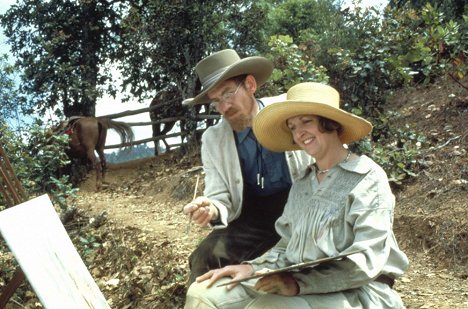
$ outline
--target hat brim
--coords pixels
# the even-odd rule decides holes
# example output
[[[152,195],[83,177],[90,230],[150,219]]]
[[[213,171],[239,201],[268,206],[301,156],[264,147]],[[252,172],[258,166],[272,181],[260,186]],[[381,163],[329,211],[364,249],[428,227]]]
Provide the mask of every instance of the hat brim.
[[[341,124],[343,128],[343,132],[338,136],[343,144],[349,144],[364,137],[370,133],[372,129],[371,123],[364,119],[348,112],[330,106],[326,104],[300,101],[285,101],[271,104],[260,111],[254,119],[253,124],[253,131],[258,141],[265,147],[276,152],[281,152],[301,149],[298,145],[294,143],[291,132],[287,125],[287,119],[301,115],[315,115],[324,117],[335,121]]]
[[[233,77],[246,74],[250,74],[254,76],[256,80],[258,86],[263,85],[269,78],[273,70],[273,65],[271,61],[263,57],[257,56],[253,56],[242,59],[228,67],[219,77],[216,81],[207,87],[202,90],[196,97],[189,101],[183,102],[184,105],[192,105],[210,103],[211,101],[207,96],[207,92],[208,92],[220,84],[220,83]]]

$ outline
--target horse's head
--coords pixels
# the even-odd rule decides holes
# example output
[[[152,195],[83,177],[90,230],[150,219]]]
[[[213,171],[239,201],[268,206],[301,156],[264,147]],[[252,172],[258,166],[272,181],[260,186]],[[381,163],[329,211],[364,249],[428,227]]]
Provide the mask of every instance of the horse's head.
[[[59,124],[54,125],[51,127],[51,131],[56,134],[60,133],[64,133],[68,125],[68,120],[63,120],[58,123]]]

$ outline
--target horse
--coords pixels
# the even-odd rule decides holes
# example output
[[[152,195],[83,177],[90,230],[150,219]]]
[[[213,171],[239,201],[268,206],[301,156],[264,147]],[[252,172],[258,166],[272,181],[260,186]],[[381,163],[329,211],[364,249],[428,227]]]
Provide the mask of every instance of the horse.
[[[152,122],[159,121],[170,118],[181,118],[180,123],[180,129],[181,133],[185,133],[187,131],[195,131],[196,127],[188,127],[186,119],[190,117],[193,118],[198,115],[203,107],[203,115],[215,114],[208,104],[201,104],[190,107],[182,105],[182,96],[177,89],[173,87],[159,92],[150,104],[150,118]],[[153,132],[152,136],[155,137],[164,135],[171,131],[177,122],[179,120],[174,120],[161,123],[153,124],[152,127]],[[154,141],[155,149],[155,155],[159,155],[159,139],[163,142],[167,151],[170,151],[170,146],[163,137]],[[216,119],[205,119],[206,127],[216,124]]]
[[[168,89],[158,92],[155,98],[151,101],[150,106],[152,108],[150,111],[150,118],[152,122],[158,121],[169,118],[185,117],[187,110],[181,105],[182,98],[179,92],[174,88],[168,88]],[[153,138],[159,136],[165,135],[172,130],[178,120],[173,120],[162,123],[152,124],[152,134]],[[163,137],[157,140],[154,140],[155,152],[156,156],[160,154],[159,150],[159,140],[160,140],[165,144],[166,151],[170,151],[170,146]],[[180,120],[180,128],[181,134],[185,129],[185,120]]]
[[[100,190],[105,179],[105,174],[107,169],[107,165],[104,153],[104,147],[106,142],[107,132],[108,129],[113,129],[119,134],[122,143],[130,143],[134,141],[134,135],[130,126],[123,122],[115,121],[106,117],[75,117],[67,121],[63,121],[58,127],[70,136],[68,147],[65,151],[68,156],[72,159],[86,160],[86,163],[90,164],[96,173],[96,191]],[[95,150],[99,157],[99,162],[94,154]]]

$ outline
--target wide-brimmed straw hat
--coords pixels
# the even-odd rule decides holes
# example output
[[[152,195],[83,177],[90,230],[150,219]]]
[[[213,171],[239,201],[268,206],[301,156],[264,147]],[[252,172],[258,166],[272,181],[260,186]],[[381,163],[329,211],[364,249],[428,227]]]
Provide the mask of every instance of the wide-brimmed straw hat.
[[[195,70],[199,78],[202,85],[202,90],[194,99],[187,99],[183,101],[183,105],[191,105],[207,103],[211,101],[206,95],[208,91],[209,91],[221,83],[221,82],[233,77],[246,74],[250,74],[254,76],[258,86],[263,85],[269,78],[273,70],[273,63],[269,60],[263,57],[257,56],[248,57],[243,59],[240,58],[236,51],[230,49],[226,49],[221,51],[214,53],[200,61],[196,66]]]
[[[335,89],[330,86],[318,83],[306,82],[291,87],[287,93],[286,101],[271,104],[262,109],[253,120],[253,130],[259,142],[265,147],[273,151],[280,152],[301,149],[298,145],[294,143],[291,132],[287,125],[287,119],[301,115],[315,115],[330,119],[340,123],[343,129],[339,137],[343,144],[348,144],[364,137],[371,132],[372,128],[371,123],[364,119],[339,108],[339,94]]]

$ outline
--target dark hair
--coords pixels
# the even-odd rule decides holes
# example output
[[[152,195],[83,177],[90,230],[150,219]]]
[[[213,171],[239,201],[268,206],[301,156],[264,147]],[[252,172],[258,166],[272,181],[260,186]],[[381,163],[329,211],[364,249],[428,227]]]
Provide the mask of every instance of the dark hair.
[[[327,132],[328,133],[336,130],[339,136],[343,132],[343,128],[341,124],[335,121],[321,116],[316,116],[318,117],[319,127],[319,131],[323,133]]]

